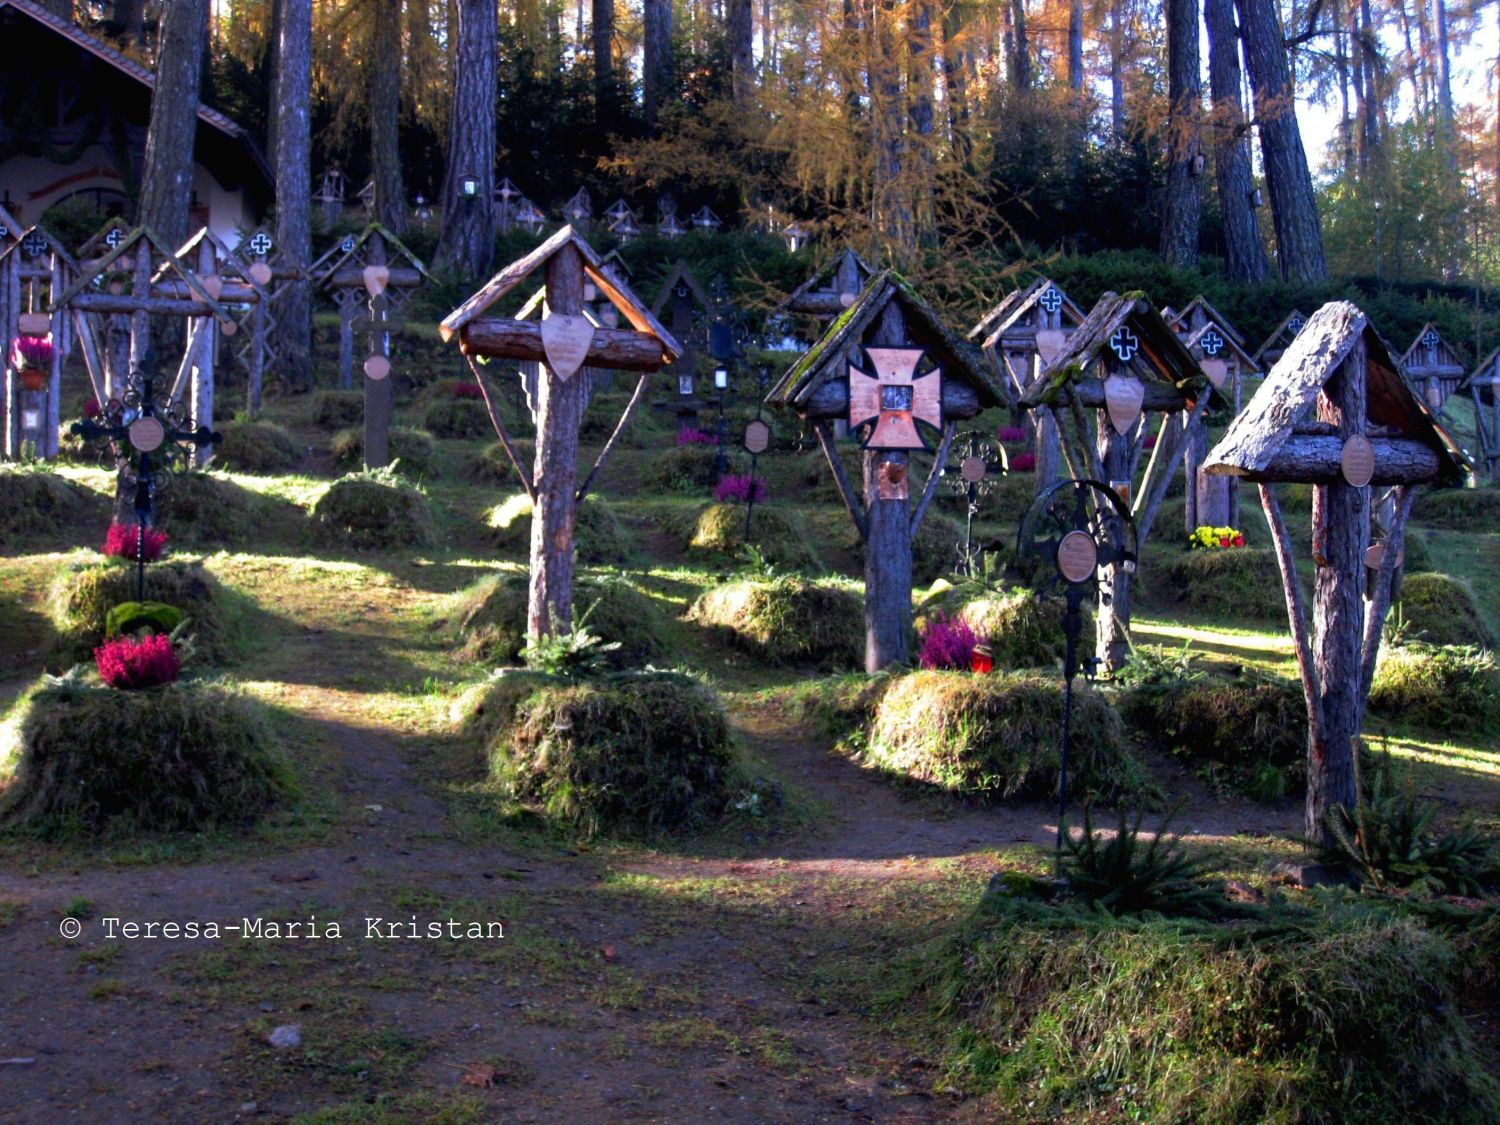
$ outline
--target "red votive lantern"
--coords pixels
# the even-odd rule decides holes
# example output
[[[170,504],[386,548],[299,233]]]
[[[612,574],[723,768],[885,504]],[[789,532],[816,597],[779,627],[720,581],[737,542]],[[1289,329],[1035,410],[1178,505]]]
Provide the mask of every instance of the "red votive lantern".
[[[972,651],[970,661],[971,671],[977,674],[986,674],[991,672],[993,668],[993,659],[991,647],[987,644],[978,644]]]

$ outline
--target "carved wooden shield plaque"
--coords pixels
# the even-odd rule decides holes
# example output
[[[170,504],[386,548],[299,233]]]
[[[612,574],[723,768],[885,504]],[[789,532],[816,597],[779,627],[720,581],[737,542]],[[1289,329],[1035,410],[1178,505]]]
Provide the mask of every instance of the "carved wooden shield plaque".
[[[1227,378],[1228,372],[1228,366],[1225,360],[1215,357],[1204,357],[1200,362],[1200,367],[1215,389],[1222,388]]]
[[[143,453],[150,453],[160,447],[165,439],[165,430],[161,423],[153,417],[146,415],[136,419],[128,428],[128,439],[133,448]]]
[[[1113,427],[1118,434],[1124,435],[1140,416],[1145,391],[1144,384],[1135,376],[1112,373],[1103,382],[1106,411]]]
[[[373,296],[378,296],[386,290],[390,276],[390,271],[388,267],[383,265],[366,265],[361,273],[367,291]]]
[[[874,375],[851,365],[849,372],[849,423],[851,430],[873,422],[871,433],[864,443],[865,448],[875,450],[897,450],[926,449],[926,443],[915,425],[919,420],[941,428],[941,371],[935,368],[921,377],[914,374],[924,352],[919,348],[867,348],[867,353]]]
[[[548,365],[559,378],[565,381],[573,376],[582,367],[595,335],[594,325],[584,316],[553,313],[541,322],[541,334]]]
[[[1059,329],[1040,329],[1035,333],[1036,349],[1043,367],[1047,367],[1062,350],[1067,338],[1066,333]]]
[[[49,334],[51,329],[51,317],[45,313],[28,312],[20,314],[18,318],[18,330],[21,335],[32,336],[45,336]]]
[[[1347,483],[1354,487],[1363,487],[1368,485],[1373,476],[1375,460],[1373,447],[1368,439],[1357,433],[1346,440],[1341,453],[1341,472]]]
[[[387,378],[391,370],[391,364],[388,357],[378,354],[371,354],[364,362],[363,367],[365,374],[371,379],[377,381]]]
[[[1074,530],[1067,533],[1060,542],[1057,551],[1057,569],[1069,583],[1081,583],[1090,580],[1094,575],[1097,565],[1098,551],[1094,540],[1086,531]]]
[[[224,285],[223,278],[218,275],[206,275],[199,278],[200,283],[210,298],[217,301],[222,294]]]

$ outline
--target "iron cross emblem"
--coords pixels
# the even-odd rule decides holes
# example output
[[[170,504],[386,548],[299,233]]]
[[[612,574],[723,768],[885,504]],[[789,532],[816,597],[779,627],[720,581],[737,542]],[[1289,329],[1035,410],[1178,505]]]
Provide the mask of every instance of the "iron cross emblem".
[[[1125,326],[1121,326],[1110,336],[1109,345],[1121,362],[1126,364],[1130,363],[1139,348],[1139,342],[1136,336]]]
[[[1039,304],[1048,314],[1056,314],[1062,304],[1062,296],[1055,287],[1050,287],[1039,297]]]
[[[1200,345],[1204,353],[1211,357],[1216,357],[1225,345],[1225,340],[1214,328],[1210,328],[1200,339]]]
[[[872,423],[872,429],[863,444],[866,449],[881,450],[927,449],[927,444],[915,425],[919,421],[938,429],[942,426],[941,399],[941,369],[936,367],[921,376],[915,374],[924,353],[921,348],[866,348],[873,375],[852,365],[849,369],[849,424],[852,430]]]

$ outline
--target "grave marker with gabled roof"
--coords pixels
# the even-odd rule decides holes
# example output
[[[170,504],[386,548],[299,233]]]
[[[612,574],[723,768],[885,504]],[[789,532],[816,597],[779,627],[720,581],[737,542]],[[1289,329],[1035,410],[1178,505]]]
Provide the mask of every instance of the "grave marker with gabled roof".
[[[1216,324],[1242,351],[1246,345],[1246,340],[1230,321],[1219,312],[1202,294],[1196,296],[1180,311],[1164,308],[1161,315],[1180,336],[1191,336],[1209,323]]]
[[[573,540],[576,516],[594,478],[617,443],[643,397],[650,374],[678,359],[682,347],[573,227],[567,225],[531,253],[504,268],[439,325],[444,341],[457,340],[479,383],[498,438],[533,503],[527,631],[532,638],[566,630],[571,626],[574,558]],[[537,436],[533,473],[523,464],[496,408],[495,391],[474,360],[481,357],[543,362],[532,406]],[[576,484],[579,432],[592,378],[584,365],[640,372],[640,380],[614,431],[580,486]],[[489,314],[492,307],[539,269],[545,269],[544,317],[539,323]],[[596,324],[584,315],[585,281],[602,293],[631,327],[611,328]]]
[[[912,542],[935,493],[958,422],[1006,402],[997,377],[982,354],[949,331],[934,312],[900,276],[887,271],[874,278],[813,347],[786,372],[765,399],[768,405],[793,411],[811,423],[833,473],[840,494],[865,545],[866,669],[872,672],[907,660],[911,622]],[[837,452],[831,422],[845,420],[864,446],[862,498],[851,486]],[[909,453],[929,447],[935,437],[937,445],[932,466],[914,510],[910,504]]]
[[[14,240],[0,252],[0,364],[4,364],[0,392],[0,452],[10,458],[19,458],[26,443],[33,443],[37,455],[48,460],[58,455],[60,425],[61,373],[72,347],[76,317],[45,312],[54,298],[72,284],[78,265],[56,239],[39,226],[16,231]],[[9,362],[15,338],[22,335],[50,337],[55,350],[43,390],[28,390]],[[101,378],[95,382],[95,396],[101,395],[103,383]],[[93,377],[97,367],[90,366]]]
[[[1348,301],[1326,304],[1309,321],[1207,459],[1205,469],[1256,482],[1275,545],[1310,725],[1306,835],[1328,842],[1327,816],[1336,805],[1353,810],[1357,799],[1355,751],[1404,544],[1405,530],[1419,484],[1460,481],[1468,468],[1459,450],[1403,376],[1400,365],[1360,310]],[[1310,639],[1291,541],[1274,488],[1280,482],[1313,483],[1314,618]],[[1395,485],[1393,511],[1383,543],[1371,545],[1371,484]]]
[[[1212,396],[1212,389],[1190,352],[1144,295],[1106,293],[1070,338],[1061,353],[1021,397],[1022,408],[1049,413],[1056,425],[1069,474],[1076,479],[1095,479],[1116,490],[1130,506],[1136,522],[1138,542],[1143,546],[1185,445],[1184,437],[1198,423]],[[1096,617],[1097,655],[1104,668],[1112,673],[1124,665],[1129,649],[1131,570],[1119,563],[1102,568]],[[1132,497],[1132,484],[1149,428],[1143,416],[1154,411],[1165,415],[1139,492]],[[1118,520],[1111,512],[1103,512],[1104,520]],[[1094,411],[1092,423],[1084,412]]]
[[[1268,370],[1280,357],[1306,324],[1308,317],[1299,310],[1294,308],[1267,337],[1252,355],[1253,360],[1263,370]]]
[[[1500,478],[1500,348],[1496,348],[1478,364],[1460,389],[1468,391],[1474,407],[1476,435],[1480,457],[1491,478]]]
[[[845,248],[818,270],[771,311],[772,318],[789,314],[826,320],[838,317],[857,299],[875,274],[870,266],[852,249]]]
[[[1230,418],[1241,408],[1244,378],[1259,373],[1254,360],[1245,351],[1233,330],[1211,318],[1212,307],[1205,300],[1193,311],[1184,310],[1174,327],[1219,396]],[[1200,526],[1239,528],[1238,483],[1234,479],[1202,472],[1202,463],[1208,447],[1207,425],[1201,418],[1188,432],[1184,456],[1185,476],[1190,485],[1185,491],[1184,518],[1185,531],[1190,535]],[[1196,320],[1197,328],[1189,327]]]
[[[1433,324],[1426,323],[1401,358],[1401,363],[1409,380],[1419,389],[1432,410],[1441,410],[1448,397],[1464,383],[1467,370],[1458,352],[1445,341]]]

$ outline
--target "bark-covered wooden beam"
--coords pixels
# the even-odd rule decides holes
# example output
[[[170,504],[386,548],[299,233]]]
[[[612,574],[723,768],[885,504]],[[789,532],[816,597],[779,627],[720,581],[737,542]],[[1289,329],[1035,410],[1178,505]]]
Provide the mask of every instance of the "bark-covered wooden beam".
[[[1292,434],[1269,458],[1260,470],[1250,471],[1222,464],[1216,466],[1215,471],[1257,482],[1294,482],[1331,483],[1341,478],[1342,438],[1330,435]],[[1436,451],[1424,443],[1412,439],[1376,438],[1370,441],[1375,453],[1375,468],[1371,484],[1388,485],[1428,482],[1437,479],[1441,470],[1440,459]]]
[[[365,288],[364,266],[348,266],[339,268],[321,280],[324,286],[355,288]],[[389,266],[389,277],[386,283],[388,287],[401,288],[416,288],[422,284],[423,276],[419,270],[409,267]]]
[[[849,412],[849,388],[847,379],[829,380],[818,387],[798,409],[804,416],[810,420],[847,419]],[[970,385],[954,379],[944,379],[942,385],[941,404],[942,414],[945,419],[964,420],[977,416],[983,408],[977,391]]]
[[[470,321],[460,329],[460,351],[467,356],[495,356],[515,360],[547,362],[539,323],[518,321],[508,318],[481,318]],[[596,330],[584,363],[590,366],[616,370],[655,372],[669,361],[658,338],[629,329],[613,329],[600,327]]]

